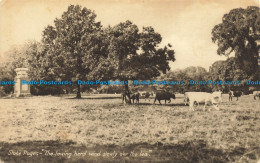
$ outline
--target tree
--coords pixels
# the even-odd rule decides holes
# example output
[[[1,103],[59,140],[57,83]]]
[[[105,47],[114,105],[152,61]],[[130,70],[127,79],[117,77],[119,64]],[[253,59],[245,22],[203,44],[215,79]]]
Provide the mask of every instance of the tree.
[[[190,80],[199,81],[203,80],[207,81],[208,79],[207,80],[208,73],[205,68],[197,66],[191,66],[184,69],[178,69],[174,71],[171,71],[166,74],[166,78],[169,80],[176,81],[182,81],[185,83],[182,85],[178,85],[178,87],[172,88],[179,92],[183,93],[187,91],[209,91],[208,86],[206,85],[192,85],[190,84]]]
[[[105,47],[107,47],[107,52],[105,52],[105,55],[98,64],[96,69],[92,72],[92,76],[105,79],[118,79],[127,81],[130,80],[149,80],[161,74],[161,72],[166,73],[167,70],[170,70],[169,61],[175,61],[174,50],[171,50],[171,45],[165,46],[163,48],[159,48],[162,38],[160,34],[154,31],[153,27],[143,27],[143,29],[140,33],[137,26],[130,21],[126,21],[119,24],[113,27],[109,27],[104,30],[105,34],[104,35]],[[128,85],[125,85],[125,90],[128,96],[130,96]]]
[[[215,64],[214,62],[210,68],[210,77],[208,77],[212,80],[217,81],[221,80],[222,81],[240,81],[240,85],[244,87],[246,90],[246,80],[251,80],[250,76],[245,72],[247,71],[243,69],[243,65],[241,64],[237,58],[233,57],[230,58],[224,61],[216,61]],[[221,89],[225,89],[225,91],[230,91],[228,90],[235,86],[231,85],[223,85]],[[239,87],[238,85],[237,87]]]
[[[217,55],[222,55],[229,56],[233,52],[235,52],[235,56],[238,60],[238,61],[243,67],[247,74],[251,76],[255,76],[258,69],[258,56],[259,46],[256,41],[260,39],[260,20],[259,7],[254,6],[250,6],[245,9],[239,8],[231,10],[228,14],[225,14],[222,19],[222,23],[215,26],[212,31],[212,41],[218,45]]]
[[[93,58],[97,59],[99,49],[98,45],[92,46],[96,39],[97,34],[101,29],[100,22],[95,22],[96,15],[94,12],[84,7],[84,8],[78,5],[70,5],[67,11],[62,14],[61,18],[57,18],[54,22],[54,26],[47,26],[43,32],[43,37],[42,41],[46,49],[46,54],[44,54],[47,62],[49,65],[48,74],[55,76],[60,79],[65,80],[71,80],[75,81],[85,79],[92,70],[93,66],[98,60],[96,62],[92,62]],[[80,86],[81,85],[77,84],[77,98],[81,98],[80,90]]]
[[[8,81],[13,80],[13,76],[12,78],[10,71],[6,66],[6,64],[4,64],[0,66],[0,82],[3,81]],[[13,85],[5,84],[7,85],[1,85],[0,83],[0,97],[11,93],[12,91],[13,93]]]
[[[2,69],[1,67],[2,74],[0,71],[0,81],[3,80],[14,80],[14,79],[16,75],[15,69],[25,67],[30,68],[30,63],[29,65],[28,61],[30,57],[35,55],[34,47],[38,45],[39,43],[33,40],[30,40],[23,44],[18,46],[14,46],[11,48],[6,52],[5,53],[5,59],[2,63]],[[14,88],[13,89],[13,85],[11,86],[6,86],[4,87],[6,95],[12,92]]]

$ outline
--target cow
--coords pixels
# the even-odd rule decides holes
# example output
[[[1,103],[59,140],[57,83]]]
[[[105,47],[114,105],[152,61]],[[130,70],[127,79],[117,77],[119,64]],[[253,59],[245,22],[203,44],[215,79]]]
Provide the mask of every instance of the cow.
[[[128,100],[131,100],[132,98],[133,102],[133,104],[135,99],[137,104],[138,103],[139,105],[140,93],[138,92],[134,93],[130,93],[130,99]],[[122,103],[126,102],[127,100],[127,93],[125,92],[124,91],[121,95],[122,99]]]
[[[190,110],[193,110],[194,112],[194,103],[205,103],[203,111],[204,110],[205,112],[206,107],[209,102],[212,103],[216,110],[220,110],[219,109],[217,105],[218,101],[217,103],[216,98],[220,98],[218,97],[212,93],[200,92],[190,92],[187,94],[187,98],[189,99]]]
[[[260,101],[260,91],[253,91],[254,100],[256,100],[256,97],[258,97]]]
[[[132,93],[131,92],[130,97],[133,101],[133,104],[135,99],[137,104],[138,103],[139,105],[140,93],[138,92],[134,93]]]
[[[184,103],[186,106],[189,102],[189,93],[191,92],[185,92],[184,95]]]
[[[144,98],[146,102],[147,98],[150,102],[150,98],[149,98],[151,94],[147,91],[140,91],[142,92],[138,92],[140,93],[140,97]]]
[[[185,92],[184,95],[184,103],[185,105],[189,104],[189,94],[198,93],[200,92]],[[195,101],[196,104],[199,105],[199,102]],[[204,93],[203,91],[202,93]]]
[[[156,92],[154,103],[154,105],[157,99],[159,102],[159,104],[161,104],[160,100],[165,100],[165,104],[166,104],[166,100],[169,100],[168,104],[169,103],[172,101],[170,100],[171,98],[175,99],[175,95],[173,93],[167,92],[161,91],[163,92]]]
[[[149,99],[150,95],[150,94],[151,93],[147,92],[145,94],[145,102],[147,98],[150,102],[150,97]]]
[[[239,97],[244,94],[243,93],[242,91],[229,91],[229,101],[232,101],[232,97],[237,97],[237,101],[238,101],[238,97]]]

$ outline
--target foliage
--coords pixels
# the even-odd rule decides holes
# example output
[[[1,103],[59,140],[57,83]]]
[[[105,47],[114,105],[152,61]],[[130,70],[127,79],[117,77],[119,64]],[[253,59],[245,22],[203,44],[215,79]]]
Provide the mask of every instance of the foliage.
[[[75,81],[85,79],[92,70],[94,64],[96,63],[92,61],[94,60],[98,63],[98,57],[100,56],[98,44],[95,44],[97,40],[98,32],[101,28],[100,22],[95,22],[96,15],[94,12],[84,7],[84,8],[78,5],[70,5],[67,11],[62,14],[61,18],[57,18],[54,22],[54,26],[47,26],[43,32],[43,37],[42,41],[46,49],[46,52],[44,57],[48,66],[48,73],[59,78],[63,80],[71,80]],[[80,91],[80,87],[78,84],[77,98],[81,98]]]
[[[95,68],[90,74],[91,78],[96,78],[105,80],[118,79],[127,81],[130,80],[150,80],[155,77],[159,76],[161,72],[166,73],[166,70],[170,70],[169,63],[171,61],[175,61],[174,52],[171,48],[170,44],[161,48],[160,49],[160,44],[162,39],[160,34],[156,32],[152,27],[143,27],[142,31],[139,31],[138,27],[129,20],[121,23],[113,27],[108,27],[103,30],[99,38],[102,38],[103,43],[104,51],[102,51],[104,55],[100,57],[100,59]],[[125,89],[129,95],[128,85],[126,85]]]
[[[249,75],[248,75],[242,64],[241,64],[237,58],[233,57],[232,57],[224,61],[216,61],[215,64],[214,62],[210,68],[210,76],[211,80],[233,81],[240,81],[240,86],[238,87],[244,87],[242,88],[247,89],[246,82],[248,80],[254,80],[256,79]],[[234,89],[234,86],[221,86],[222,88],[220,89],[223,89],[227,91],[230,89]]]
[[[259,46],[256,41],[260,39],[260,20],[259,7],[254,6],[250,6],[245,9],[239,8],[231,10],[229,13],[224,15],[222,19],[222,23],[215,26],[212,31],[212,41],[218,45],[217,55],[221,55],[230,56],[231,53],[234,52],[237,59],[237,63],[241,64],[244,70],[248,75],[253,76],[258,75],[254,72],[258,71],[258,56]]]
[[[207,81],[208,80],[207,75],[208,77],[208,73],[205,68],[197,66],[198,67],[192,66],[191,66],[184,69],[179,69],[174,71],[170,71],[168,72],[164,75],[160,77],[162,80],[175,81],[179,81],[179,80],[184,82],[184,85],[171,86],[171,89],[175,91],[173,92],[178,92],[183,93],[187,91],[210,91],[210,90],[207,85],[190,85],[190,80],[199,81],[203,80]]]
[[[0,83],[0,97],[3,96],[4,96],[11,93],[13,90],[13,85],[1,85]],[[5,73],[6,69],[5,67],[0,67],[0,82],[3,81],[8,81],[12,80],[11,76],[9,75],[7,74],[9,73]]]
[[[106,73],[110,75],[109,77],[114,79],[131,80],[146,80],[160,75],[160,72],[165,72],[170,69],[169,65],[169,61],[175,61],[174,55],[174,51],[170,49],[171,45],[166,46],[162,48],[159,48],[162,39],[160,34],[154,31],[153,27],[143,27],[143,29],[140,33],[137,26],[130,21],[126,21],[117,25],[113,27],[109,27],[105,30],[106,32],[107,44],[108,50],[106,54],[108,55],[106,59],[98,65],[96,72],[93,72],[94,75],[102,78],[102,74]],[[115,73],[108,73],[113,72]]]

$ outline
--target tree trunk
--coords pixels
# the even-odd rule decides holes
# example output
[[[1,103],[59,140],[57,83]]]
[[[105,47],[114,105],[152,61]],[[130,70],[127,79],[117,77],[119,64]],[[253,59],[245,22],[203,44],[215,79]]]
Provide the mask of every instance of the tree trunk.
[[[125,86],[125,91],[127,98],[128,96],[129,101],[125,101],[130,104],[131,104],[130,92],[129,89],[128,84],[128,80],[127,83]]]
[[[80,89],[80,85],[78,83],[77,85],[77,89],[78,87],[77,94],[76,98],[80,99],[81,97]]]

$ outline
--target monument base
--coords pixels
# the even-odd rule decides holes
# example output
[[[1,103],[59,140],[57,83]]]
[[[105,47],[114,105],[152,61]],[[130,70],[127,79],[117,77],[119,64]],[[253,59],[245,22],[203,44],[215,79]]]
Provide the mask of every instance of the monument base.
[[[26,93],[22,94],[12,94],[11,97],[29,97],[33,96],[29,93]]]
[[[26,97],[31,96],[30,91],[30,85],[24,84],[22,84],[22,81],[25,80],[25,81],[29,81],[29,78],[27,73],[28,69],[29,68],[16,68],[15,71],[17,74],[17,76],[15,78],[15,82],[14,95],[12,96],[17,97]]]

